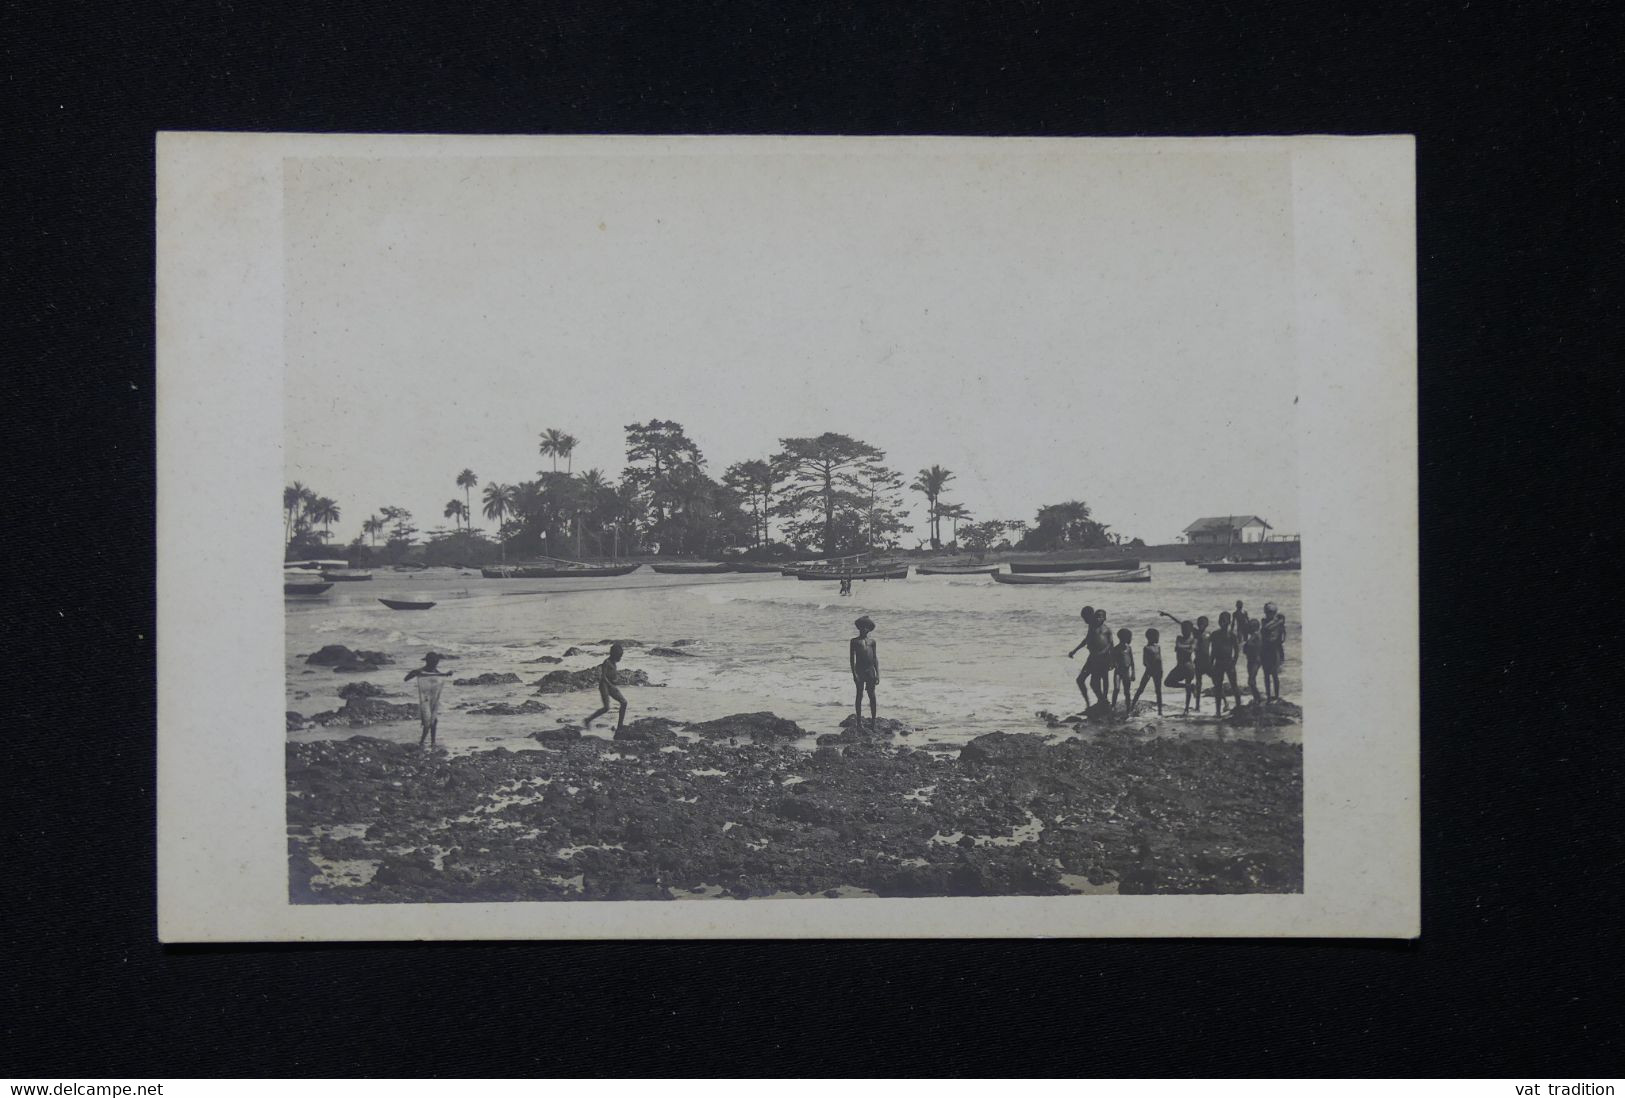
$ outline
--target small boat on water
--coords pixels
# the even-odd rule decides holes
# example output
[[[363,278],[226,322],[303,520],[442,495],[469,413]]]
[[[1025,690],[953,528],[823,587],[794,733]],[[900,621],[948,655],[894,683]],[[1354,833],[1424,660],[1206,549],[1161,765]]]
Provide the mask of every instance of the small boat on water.
[[[1202,567],[1211,573],[1235,573],[1297,571],[1301,571],[1301,560],[1220,561],[1204,563]]]
[[[343,570],[349,568],[349,561],[341,559],[322,559],[284,562],[284,571],[293,570],[311,571],[328,570]]]
[[[429,602],[398,600],[379,598],[378,601],[392,610],[426,610],[435,606],[436,602]]]
[[[343,569],[341,570],[324,570],[320,573],[323,580],[331,582],[348,582],[369,581],[373,579],[373,575],[370,571],[362,570]]]
[[[899,568],[876,570],[805,570],[794,573],[796,579],[805,581],[874,580],[907,579],[909,569],[906,565]]]
[[[297,580],[284,580],[284,596],[315,596],[323,594],[334,585],[330,582],[320,582]]]
[[[1024,574],[1038,574],[1061,573],[1090,570],[1097,571],[1120,571],[1137,569],[1140,565],[1139,560],[1131,558],[1094,559],[1096,560],[1028,562],[1014,561],[1010,563],[1010,568],[1013,573]]]
[[[711,563],[696,562],[692,563],[680,563],[650,564],[651,568],[655,573],[673,575],[699,575],[728,573],[736,570],[736,565],[729,563]]]
[[[1014,574],[994,573],[995,582],[1009,584],[1058,584],[1086,582],[1136,583],[1151,582],[1151,570],[1148,566],[1139,568],[1108,573],[1054,574]]]
[[[990,565],[971,567],[939,567],[917,566],[914,571],[920,575],[970,576],[981,575],[993,575],[999,572],[999,565]]]

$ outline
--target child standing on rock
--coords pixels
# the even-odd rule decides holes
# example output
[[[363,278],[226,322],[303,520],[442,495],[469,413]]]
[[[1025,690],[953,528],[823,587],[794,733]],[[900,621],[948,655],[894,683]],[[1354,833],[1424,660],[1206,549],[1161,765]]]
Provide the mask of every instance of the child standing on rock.
[[[611,645],[608,658],[599,666],[598,684],[602,705],[584,721],[583,728],[590,728],[594,720],[608,712],[612,698],[618,702],[619,708],[615,732],[621,732],[627,707],[627,700],[617,687],[618,662],[624,657],[624,648],[619,642]]]
[[[432,651],[424,655],[424,666],[408,672],[403,681],[418,680],[419,712],[422,729],[419,742],[420,749],[427,743],[432,750],[436,745],[438,714],[442,692],[449,673],[439,671],[437,666],[442,656]]]
[[[876,707],[876,689],[880,676],[876,641],[868,635],[875,629],[875,624],[866,614],[854,622],[859,634],[849,642],[849,662],[855,685],[855,712],[861,729],[863,694],[867,691],[871,716],[871,733],[877,728]]]

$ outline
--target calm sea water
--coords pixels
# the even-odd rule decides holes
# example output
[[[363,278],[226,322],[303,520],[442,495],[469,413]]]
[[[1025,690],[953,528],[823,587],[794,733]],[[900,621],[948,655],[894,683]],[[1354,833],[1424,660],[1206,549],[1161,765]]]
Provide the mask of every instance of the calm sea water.
[[[1216,575],[1177,562],[1153,564],[1150,584],[1000,585],[988,577],[926,577],[857,583],[852,597],[840,597],[835,584],[757,575],[665,577],[645,569],[624,578],[568,581],[491,580],[446,569],[414,574],[378,570],[372,582],[337,584],[320,599],[285,599],[289,709],[308,715],[342,705],[335,692],[346,682],[366,679],[409,699],[416,696],[401,677],[430,649],[457,657],[446,665],[458,678],[511,670],[524,679],[521,685],[447,688],[439,735],[451,749],[529,745],[524,734],[564,719],[578,721],[597,705],[597,692],[544,696],[553,711],[536,717],[478,717],[459,710],[458,705],[532,697],[534,681],[549,670],[589,667],[605,658],[599,638],[633,638],[654,646],[690,639],[693,658],[658,657],[632,647],[621,666],[644,669],[663,689],[628,688],[628,719],[653,714],[691,722],[743,711],[770,710],[817,733],[835,731],[853,700],[846,650],[854,619],[865,613],[874,619],[881,660],[880,713],[926,729],[919,739],[955,743],[990,730],[1043,731],[1034,711],[1077,712],[1082,704],[1073,681],[1081,665],[1066,654],[1083,636],[1078,610],[1086,603],[1107,609],[1111,629],[1132,628],[1137,662],[1147,626],[1160,628],[1165,667],[1171,668],[1177,626],[1157,616],[1158,609],[1192,619],[1203,613],[1214,621],[1240,598],[1254,617],[1271,600],[1288,616],[1288,661],[1281,676],[1284,696],[1297,701],[1300,691],[1300,574]],[[360,676],[306,668],[303,655],[334,643],[390,652],[398,666]],[[1211,721],[1179,720],[1183,691],[1165,689],[1166,730],[1195,735],[1215,734]],[[375,601],[381,596],[438,602],[428,612],[394,612]],[[376,726],[367,734],[414,741],[419,731],[415,723]],[[556,665],[525,662],[541,655],[560,655],[571,644],[593,649]],[[351,728],[294,732],[293,739],[352,735]]]

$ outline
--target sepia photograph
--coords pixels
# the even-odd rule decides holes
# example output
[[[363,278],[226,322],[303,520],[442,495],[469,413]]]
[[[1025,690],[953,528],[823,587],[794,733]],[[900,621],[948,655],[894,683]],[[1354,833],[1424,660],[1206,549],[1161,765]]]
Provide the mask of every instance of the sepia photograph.
[[[258,184],[274,192],[275,298],[254,308],[281,337],[273,453],[281,507],[256,558],[282,575],[275,667],[284,699],[278,772],[282,893],[289,907],[664,903],[879,912],[898,899],[1304,896],[1307,892],[1305,747],[1336,733],[1305,687],[1367,666],[1342,654],[1347,632],[1304,589],[1369,597],[1335,570],[1352,545],[1373,534],[1414,552],[1414,529],[1341,530],[1305,512],[1338,504],[1305,481],[1302,183],[1288,142],[579,139],[517,156],[504,146],[430,157],[399,138],[382,153],[290,150]],[[1414,666],[1372,689],[1414,698]]]

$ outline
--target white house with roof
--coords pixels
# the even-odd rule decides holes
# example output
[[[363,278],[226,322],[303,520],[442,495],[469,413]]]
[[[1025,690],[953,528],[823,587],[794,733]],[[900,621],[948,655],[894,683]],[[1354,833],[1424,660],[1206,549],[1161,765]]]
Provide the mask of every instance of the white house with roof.
[[[1185,528],[1183,532],[1187,542],[1193,545],[1223,547],[1235,544],[1259,543],[1266,540],[1271,527],[1264,519],[1255,515],[1227,515],[1200,518]]]

